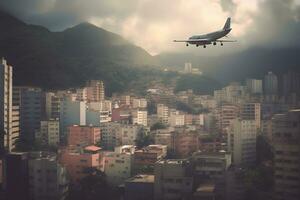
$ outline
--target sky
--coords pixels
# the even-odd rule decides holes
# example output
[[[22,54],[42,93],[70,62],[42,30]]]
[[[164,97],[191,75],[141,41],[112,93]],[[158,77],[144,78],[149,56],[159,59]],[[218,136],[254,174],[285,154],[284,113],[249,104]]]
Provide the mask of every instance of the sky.
[[[143,48],[153,55],[165,52],[182,52],[187,51],[196,52],[198,48],[186,48],[184,44],[176,44],[172,42],[175,39],[185,39],[192,35],[204,33],[217,30],[222,28],[227,17],[232,17],[232,31],[229,36],[239,41],[235,44],[226,44],[224,49],[212,47],[208,48],[207,52],[232,52],[251,47],[258,46],[272,48],[284,48],[296,46],[300,46],[300,0],[159,0],[50,0],[0,0],[0,8],[10,13],[28,23],[42,25],[53,31],[60,31],[73,26],[82,22],[89,22],[105,29],[119,34],[128,40]]]

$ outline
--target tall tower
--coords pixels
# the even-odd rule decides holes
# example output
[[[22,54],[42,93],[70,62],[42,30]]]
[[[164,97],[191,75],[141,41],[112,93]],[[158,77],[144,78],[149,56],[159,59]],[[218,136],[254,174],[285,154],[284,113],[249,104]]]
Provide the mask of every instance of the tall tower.
[[[264,94],[269,95],[276,95],[278,92],[278,80],[277,76],[273,73],[272,72],[268,72],[268,73],[269,74],[265,75],[264,82]]]
[[[97,80],[91,80],[87,82],[87,100],[90,102],[96,102],[103,101],[105,98],[105,92],[104,85],[103,81]]]
[[[19,136],[19,132],[18,127],[13,127],[18,124],[14,123],[13,116],[19,117],[16,115],[18,114],[13,114],[12,97],[12,72],[13,74],[12,66],[8,65],[5,59],[1,57],[0,62],[0,116],[0,137],[1,135],[0,142],[0,148],[1,152],[6,151],[10,152],[15,146],[15,141],[18,137]],[[17,107],[15,107],[15,111],[17,112]]]

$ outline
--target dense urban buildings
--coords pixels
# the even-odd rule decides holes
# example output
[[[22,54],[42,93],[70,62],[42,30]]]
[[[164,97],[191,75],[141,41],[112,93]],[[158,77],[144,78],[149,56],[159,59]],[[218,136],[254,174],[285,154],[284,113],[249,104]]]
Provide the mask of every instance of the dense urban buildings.
[[[243,83],[233,82],[214,91],[213,95],[197,93],[190,89],[178,91],[173,87],[154,82],[144,93],[129,90],[114,94],[110,97],[105,96],[104,82],[100,80],[89,80],[84,87],[66,90],[48,91],[34,87],[12,86],[12,68],[2,58],[0,67],[2,84],[0,88],[1,99],[0,124],[5,134],[1,136],[0,177],[0,198],[4,197],[8,200],[20,197],[30,200],[51,199],[67,200],[69,195],[80,194],[89,195],[80,190],[86,187],[98,187],[110,191],[122,199],[187,200],[242,200],[248,198],[270,200],[275,199],[282,200],[299,199],[299,129],[299,74],[290,72],[278,76],[270,71],[264,79],[248,78]],[[197,73],[190,64],[186,64],[183,74],[193,74]],[[104,190],[94,189],[96,193]]]

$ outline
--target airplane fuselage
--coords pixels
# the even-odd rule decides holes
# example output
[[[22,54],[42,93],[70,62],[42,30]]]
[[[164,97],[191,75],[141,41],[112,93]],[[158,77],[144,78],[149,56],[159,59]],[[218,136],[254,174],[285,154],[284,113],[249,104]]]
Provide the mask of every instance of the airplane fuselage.
[[[197,45],[201,45],[212,44],[210,43],[214,42],[219,39],[227,35],[231,30],[231,28],[229,29],[223,30],[212,32],[207,34],[199,35],[195,35],[189,38],[189,40],[198,39],[206,39],[209,41],[190,41],[186,43]]]

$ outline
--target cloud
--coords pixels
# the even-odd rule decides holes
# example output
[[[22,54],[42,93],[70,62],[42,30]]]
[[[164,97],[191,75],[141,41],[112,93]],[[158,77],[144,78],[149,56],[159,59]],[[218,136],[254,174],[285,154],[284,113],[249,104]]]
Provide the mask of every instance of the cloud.
[[[229,15],[233,18],[233,31],[229,34],[240,42],[234,45],[240,48],[245,48],[257,45],[264,46],[276,46],[280,47],[294,45],[299,45],[300,37],[299,25],[300,17],[300,13],[299,0],[200,0],[191,0],[187,1],[181,0],[108,0],[0,0],[0,7],[25,21],[29,23],[43,25],[55,31],[64,29],[84,21],[88,21],[109,30],[117,33],[154,54],[167,51],[180,51],[187,50],[193,52],[198,52],[198,48],[185,48],[183,44],[173,44],[172,39],[184,39],[194,34],[199,34],[220,29]],[[229,44],[228,51],[238,49]],[[213,51],[223,51],[218,49]],[[209,48],[206,52],[210,53]]]

